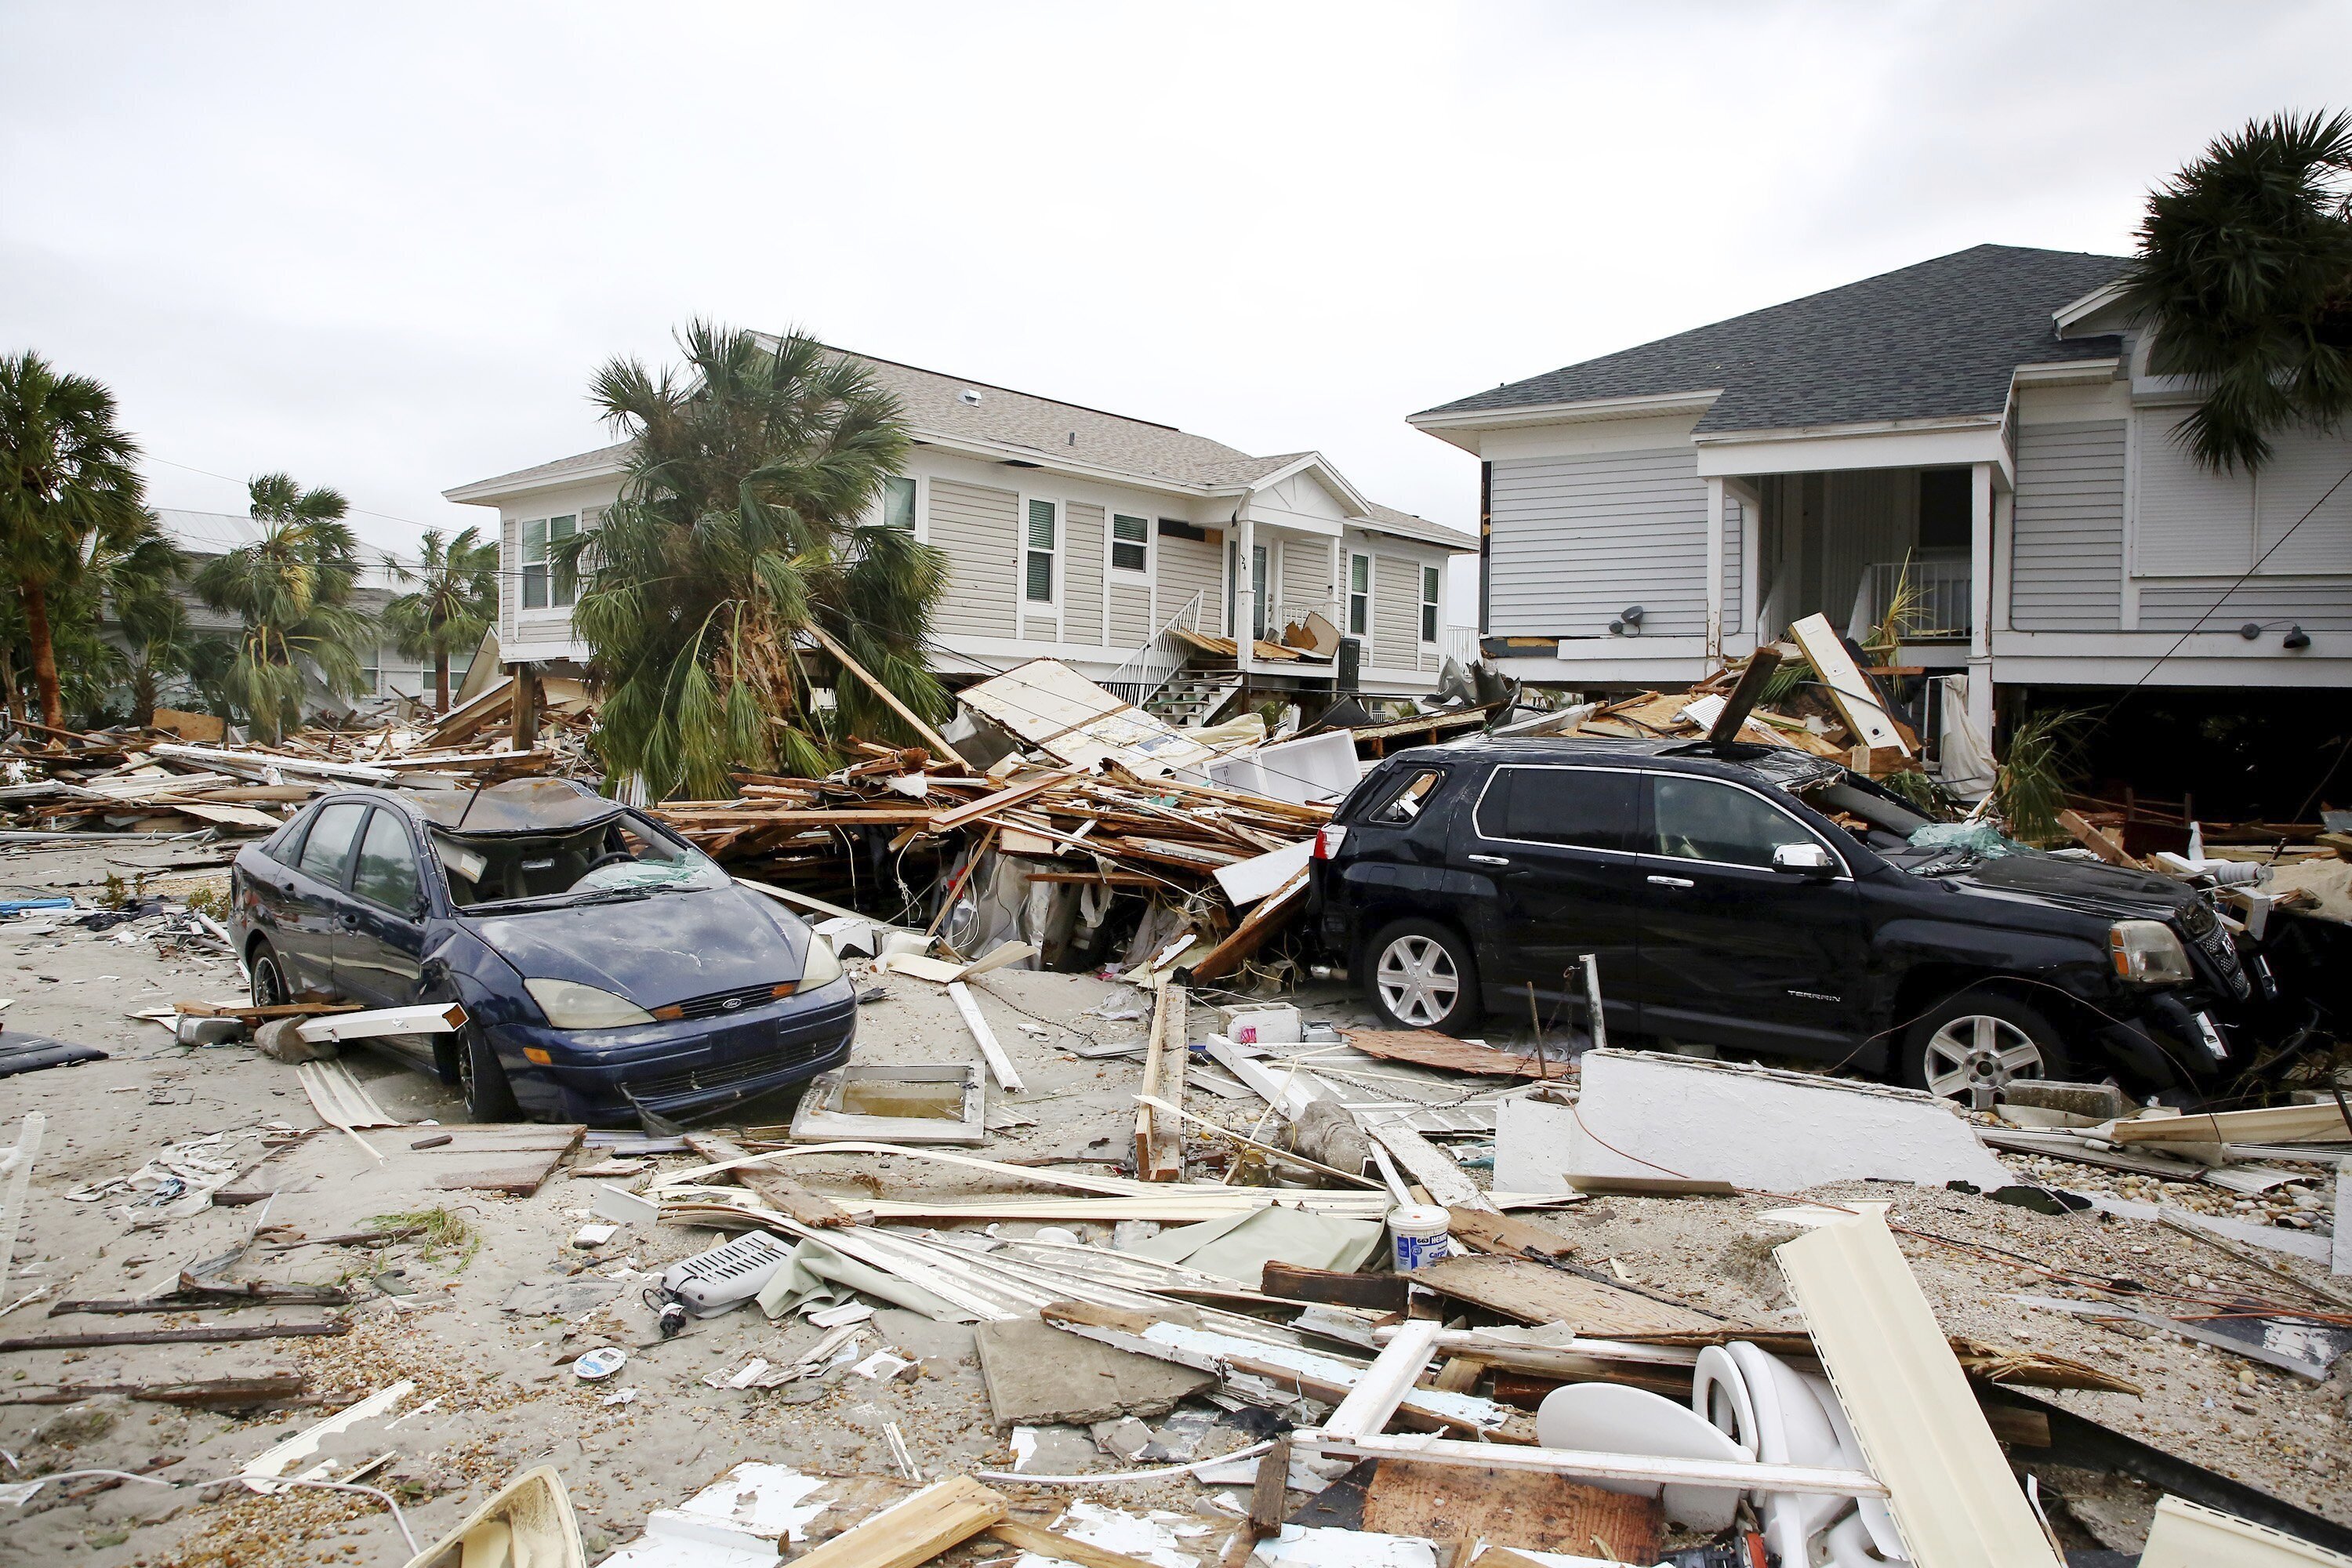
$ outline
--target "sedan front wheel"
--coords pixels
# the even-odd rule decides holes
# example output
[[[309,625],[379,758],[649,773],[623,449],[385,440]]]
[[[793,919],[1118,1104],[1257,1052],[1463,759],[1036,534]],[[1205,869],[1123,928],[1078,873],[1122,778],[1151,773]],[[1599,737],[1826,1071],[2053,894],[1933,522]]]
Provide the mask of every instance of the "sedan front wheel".
[[[1479,1009],[1475,964],[1466,942],[1450,929],[1429,921],[1413,919],[1396,921],[1376,935],[1368,948],[1371,955],[1370,991],[1377,1011],[1395,1027],[1454,1033],[1476,1019]]]

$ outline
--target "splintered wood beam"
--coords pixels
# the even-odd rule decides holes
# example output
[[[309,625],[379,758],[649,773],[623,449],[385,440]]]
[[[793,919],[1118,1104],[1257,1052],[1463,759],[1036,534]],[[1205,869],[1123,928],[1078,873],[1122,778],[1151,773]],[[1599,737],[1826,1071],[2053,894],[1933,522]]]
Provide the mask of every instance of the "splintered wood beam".
[[[1187,993],[1163,978],[1155,985],[1153,1016],[1143,1067],[1143,1100],[1139,1105],[1135,1127],[1135,1172],[1139,1180],[1172,1183],[1182,1179],[1181,1107],[1184,1084]],[[1155,1100],[1169,1108],[1166,1113],[1157,1109]]]
[[[967,1476],[957,1476],[931,1485],[794,1559],[795,1568],[911,1568],[1005,1521],[1008,1510],[1006,1499]]]
[[[824,1195],[811,1191],[773,1167],[759,1164],[738,1164],[729,1173],[737,1184],[752,1193],[763,1204],[809,1226],[835,1226],[854,1223],[851,1213]],[[683,1136],[688,1149],[700,1158],[714,1164],[751,1159],[751,1152],[728,1139],[712,1134],[689,1132]]]
[[[805,625],[810,636],[849,672],[870,689],[919,735],[940,756],[963,768],[971,766],[950,743],[917,714],[812,619]]]

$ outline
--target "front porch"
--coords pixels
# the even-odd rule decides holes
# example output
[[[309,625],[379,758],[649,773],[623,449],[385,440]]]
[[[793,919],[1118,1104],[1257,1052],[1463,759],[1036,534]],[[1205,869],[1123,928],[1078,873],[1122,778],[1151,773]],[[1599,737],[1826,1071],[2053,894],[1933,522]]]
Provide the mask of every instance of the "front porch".
[[[1971,538],[1971,468],[1942,468],[1856,469],[1769,475],[1724,480],[1730,510],[1741,510],[1751,497],[1755,510],[1755,615],[1745,630],[1759,641],[1774,641],[1795,621],[1820,613],[1844,637],[1863,645],[1880,641],[1882,630],[1896,633],[1894,663],[1942,672],[1963,669],[1978,621]]]

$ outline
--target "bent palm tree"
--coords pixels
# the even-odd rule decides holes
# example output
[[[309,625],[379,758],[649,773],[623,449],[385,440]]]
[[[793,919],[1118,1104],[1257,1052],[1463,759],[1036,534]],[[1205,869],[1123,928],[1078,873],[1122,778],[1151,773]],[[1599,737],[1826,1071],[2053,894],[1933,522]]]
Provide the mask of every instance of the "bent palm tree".
[[[2216,471],[2258,468],[2271,457],[2270,434],[2294,426],[2331,430],[2352,410],[2352,208],[2347,208],[2347,179],[2352,179],[2352,113],[2280,115],[2223,137],[2150,198],[2121,302],[2152,327],[2151,369],[2203,380],[2205,400],[2182,425],[2182,439],[2200,463]]]
[[[112,394],[91,377],[59,374],[37,355],[28,352],[0,361],[0,566],[18,593],[27,656],[43,723],[55,727],[65,724],[65,702],[56,654],[62,632],[58,612],[87,579],[90,563],[101,554],[121,555],[158,536],[156,522],[144,505],[143,481],[134,467],[139,447],[119,426]],[[81,594],[77,614],[94,616],[97,595]]]
[[[452,647],[478,645],[495,616],[498,589],[499,547],[480,540],[478,529],[469,526],[446,541],[439,530],[427,530],[422,536],[419,567],[414,571],[387,560],[396,579],[421,584],[415,591],[394,598],[384,608],[382,621],[403,654],[433,661],[436,710],[446,713],[450,706],[449,656]]]
[[[362,686],[362,650],[374,637],[371,619],[349,603],[360,572],[355,536],[342,519],[349,504],[338,491],[323,487],[305,491],[284,473],[259,476],[249,482],[250,515],[260,530],[261,539],[206,563],[194,580],[197,594],[213,608],[237,614],[245,623],[227,684],[233,702],[257,731],[273,740],[299,720],[305,671],[313,671],[331,694],[349,698]]]
[[[903,532],[860,525],[887,477],[901,468],[909,445],[896,403],[859,363],[796,333],[773,342],[696,321],[680,336],[690,376],[616,359],[596,374],[591,395],[635,445],[622,494],[599,528],[556,546],[556,567],[585,581],[572,616],[607,693],[596,733],[607,765],[640,776],[656,799],[684,788],[706,796],[726,790],[729,765],[824,772],[835,740],[811,709],[800,641],[804,628],[822,627],[910,709],[927,718],[944,717],[949,700],[922,661],[932,611],[945,587],[944,555]],[[861,685],[844,679],[838,692],[837,732],[911,737],[899,718]]]

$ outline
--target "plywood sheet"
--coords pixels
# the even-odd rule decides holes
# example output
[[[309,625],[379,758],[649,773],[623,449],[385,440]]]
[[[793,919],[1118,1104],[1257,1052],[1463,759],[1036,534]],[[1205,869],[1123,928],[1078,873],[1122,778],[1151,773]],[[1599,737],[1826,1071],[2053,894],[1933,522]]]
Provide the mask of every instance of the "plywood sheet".
[[[1415,1270],[1413,1281],[1457,1300],[1479,1305],[1530,1323],[1561,1323],[1581,1336],[1601,1337],[1712,1331],[1719,1322],[1694,1310],[1657,1300],[1544,1264],[1498,1257],[1456,1257]]]
[[[1370,1531],[1436,1540],[1477,1540],[1516,1549],[1591,1555],[1597,1537],[1616,1561],[1637,1563],[1657,1561],[1664,1519],[1654,1498],[1602,1489],[1555,1475],[1498,1468],[1423,1464],[1384,1458],[1378,1461],[1365,1495],[1361,1528]]]

